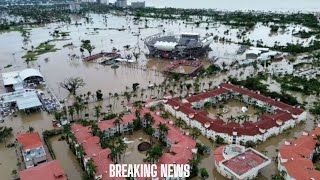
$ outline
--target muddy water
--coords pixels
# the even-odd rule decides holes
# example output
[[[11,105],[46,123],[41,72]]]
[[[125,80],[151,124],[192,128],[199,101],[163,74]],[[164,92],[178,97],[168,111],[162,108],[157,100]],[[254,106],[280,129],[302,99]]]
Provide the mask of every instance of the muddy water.
[[[223,111],[224,110],[228,111],[223,115],[222,119],[226,122],[232,122],[227,119],[231,117],[236,118],[240,116],[246,115],[250,116],[249,120],[252,121],[253,121],[257,120],[256,116],[253,114],[258,111],[252,106],[249,106],[246,104],[237,100],[231,100],[226,103],[227,104],[220,104],[224,106],[224,107],[222,111],[222,109],[220,109],[218,104],[216,108],[212,108],[208,111],[209,113],[209,115],[208,116],[214,119],[217,118],[214,116],[218,113],[223,113]],[[246,112],[242,112],[242,108],[246,106],[247,110]],[[239,124],[243,123],[243,120],[239,121],[237,118],[235,122],[239,122],[241,123]]]
[[[80,180],[81,178],[82,168],[81,170],[80,164],[75,155],[71,152],[67,143],[65,142],[67,141],[59,141],[59,138],[62,136],[57,136],[50,138],[50,140],[51,143],[56,156],[56,159],[59,160],[62,167],[70,180]]]
[[[149,59],[143,54],[148,52],[142,41],[138,39],[143,38],[164,31],[177,33],[182,32],[198,32],[202,34],[212,33],[221,37],[223,36],[234,41],[240,41],[235,37],[239,30],[231,29],[229,35],[224,35],[224,31],[231,28],[220,24],[211,24],[209,30],[204,29],[207,25],[203,24],[198,27],[191,25],[186,25],[181,21],[149,20],[147,25],[152,28],[142,29],[140,37],[133,36],[133,34],[139,31],[138,28],[146,26],[143,21],[138,25],[134,25],[130,18],[119,17],[108,15],[108,21],[106,26],[101,15],[91,14],[93,23],[85,23],[83,19],[74,19],[73,23],[67,25],[59,23],[50,24],[45,27],[34,28],[30,30],[30,38],[25,43],[19,32],[4,33],[0,34],[0,73],[25,69],[23,68],[29,67],[40,69],[46,80],[49,86],[60,99],[67,97],[68,92],[58,86],[58,83],[69,77],[76,76],[82,77],[86,81],[86,86],[80,89],[78,93],[94,92],[101,88],[105,98],[104,102],[90,103],[87,108],[82,114],[89,112],[92,119],[94,114],[93,107],[97,105],[101,105],[105,111],[109,110],[108,105],[112,105],[112,111],[119,112],[123,110],[122,101],[126,104],[127,100],[120,98],[109,97],[109,93],[120,93],[126,91],[126,86],[131,89],[132,84],[138,82],[144,88],[151,83],[156,83],[158,84],[164,80],[163,76],[159,72],[170,62],[158,59]],[[117,69],[111,69],[110,66],[103,66],[93,62],[84,63],[81,59],[82,54],[79,50],[82,39],[89,39],[95,47],[93,53],[97,53],[103,50],[110,51],[114,48],[118,49],[123,56],[130,54],[134,51],[137,52],[139,46],[142,54],[135,64],[131,65],[122,65]],[[53,117],[44,112],[28,115],[21,113],[17,117],[11,118],[5,118],[5,123],[1,124],[2,125],[13,127],[13,134],[20,132],[27,132],[29,125],[41,134],[44,130],[53,128],[51,121]],[[70,36],[62,40],[50,42],[60,50],[39,56],[38,60],[27,65],[21,57],[27,52],[23,48],[31,50],[31,46],[37,47],[40,43],[53,39],[49,33],[55,30],[70,32]],[[275,40],[282,44],[299,41],[299,38],[292,37],[287,33],[294,28],[300,29],[304,27],[293,26],[288,28],[288,32],[270,35],[270,29],[260,24],[256,28],[248,34],[248,38],[255,40],[263,39],[269,45],[273,45]],[[79,172],[73,156],[67,146],[64,142],[53,140],[53,147],[59,160],[68,165],[63,166],[70,178],[74,176],[76,180]],[[225,43],[213,42],[211,45],[212,50],[209,54],[209,56],[215,55],[226,61],[232,62],[235,59],[241,59],[245,56],[235,54],[240,45]],[[4,148],[4,143],[0,143],[0,172],[2,177],[6,179],[11,179],[11,171],[16,168],[16,156],[13,150]],[[222,73],[218,75],[201,79],[201,83],[206,82],[213,81],[213,85],[217,85],[229,76],[238,77],[243,79],[255,73],[252,67],[232,70],[228,73]],[[214,178],[221,179],[219,174],[214,170],[213,163],[213,153],[202,160],[201,167],[206,167],[210,172],[210,178]],[[133,144],[129,145],[125,161],[132,162],[139,159],[143,159],[143,154],[136,152],[135,147],[139,141],[135,141]],[[276,138],[269,140],[257,148],[260,150],[267,150],[271,152],[278,147],[278,143],[283,141],[284,137],[281,139]],[[148,90],[142,95],[137,91],[137,97],[130,100],[145,100],[149,99],[151,93],[157,94],[153,91]],[[271,171],[262,170],[265,177],[270,177],[270,172],[275,172],[276,166],[270,164]],[[199,140],[215,149],[212,144],[202,137]],[[106,30],[106,28],[123,28],[128,29],[124,31],[110,30]],[[308,121],[306,127],[308,129],[312,129],[313,123]],[[70,42],[74,43],[72,47],[62,47]],[[145,137],[140,134],[127,137],[135,139],[139,136]],[[84,25],[78,26],[74,26],[76,20]],[[130,45],[130,50],[124,50],[124,45]],[[11,63],[14,66],[4,69],[3,67]],[[14,141],[14,137],[7,139],[7,143]],[[160,24],[164,25],[164,28],[157,28]],[[71,58],[72,54],[79,58]],[[69,105],[72,103],[68,102],[64,105]],[[208,88],[206,84],[203,88],[202,89]],[[93,28],[101,28],[95,31]],[[3,92],[2,84],[0,88]],[[87,56],[88,52],[83,53]]]

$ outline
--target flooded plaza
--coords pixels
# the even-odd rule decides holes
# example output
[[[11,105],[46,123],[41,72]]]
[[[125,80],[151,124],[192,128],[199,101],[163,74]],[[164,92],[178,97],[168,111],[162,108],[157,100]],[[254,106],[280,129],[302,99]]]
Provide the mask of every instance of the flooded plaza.
[[[136,96],[132,97],[130,101],[147,100],[154,96],[160,97],[166,94],[162,92],[153,91],[147,88],[151,84],[160,84],[166,79],[161,72],[171,61],[154,58],[150,58],[144,54],[149,52],[143,42],[143,38],[166,31],[174,33],[189,32],[196,32],[202,35],[209,33],[230,39],[235,42],[240,41],[236,36],[241,30],[217,23],[208,30],[204,24],[197,26],[186,24],[182,21],[162,20],[149,19],[147,25],[143,21],[138,24],[134,24],[131,16],[123,17],[106,14],[107,22],[103,15],[90,14],[89,22],[74,16],[71,24],[54,23],[41,27],[28,28],[30,35],[27,39],[23,38],[19,32],[0,33],[0,73],[21,70],[28,67],[38,69],[43,75],[47,84],[52,90],[59,100],[66,100],[64,105],[68,106],[72,104],[68,91],[60,87],[59,83],[70,77],[82,77],[86,85],[77,91],[78,94],[94,93],[98,90],[102,91],[105,100],[98,102],[90,102],[84,112],[89,114],[89,118],[95,119],[94,114],[94,106],[101,106],[103,111],[122,112],[125,104],[130,104],[125,97],[115,97],[115,93],[121,94],[126,91],[131,91],[133,83],[139,83],[144,92],[136,92]],[[33,127],[35,132],[43,132],[54,128],[52,123],[53,115],[46,112],[40,112],[29,114],[21,112],[15,117],[11,116],[5,118],[1,126],[12,127],[14,136],[6,140],[6,144],[14,142],[16,133],[25,133],[29,127]],[[123,57],[138,51],[142,53],[135,63],[129,64],[119,64],[119,68],[113,69],[109,66],[104,66],[96,62],[83,62],[81,57],[89,55],[87,51],[80,53],[81,40],[89,39],[95,47],[93,54],[103,51],[109,52],[116,48]],[[56,136],[49,139],[57,157],[70,180],[77,180],[81,179],[82,170],[78,161],[65,141],[59,141],[60,136]],[[302,40],[298,37],[294,37],[289,33],[295,28],[300,30],[307,28],[289,24],[288,28],[276,34],[270,34],[269,27],[259,24],[248,35],[249,39],[256,40],[263,39],[266,44],[272,46],[276,41],[283,45]],[[285,139],[291,139],[301,134],[302,130],[310,130],[314,127],[312,115],[308,115],[306,124],[295,127],[276,137],[271,138],[256,147],[258,151],[265,152],[268,157],[273,158],[277,156],[276,149],[283,144]],[[232,43],[214,41],[210,46],[212,50],[208,56],[199,59],[208,67],[208,57],[217,56],[227,61],[233,61],[245,57],[236,53],[240,45]],[[138,151],[137,147],[141,140],[148,141],[149,136],[140,130],[130,135],[124,135],[128,140],[133,142],[129,144],[123,159],[124,163],[143,163],[146,154]],[[17,166],[18,161],[14,148],[7,148],[4,143],[0,143],[0,174],[3,179],[12,179],[11,171],[15,169],[19,170]],[[203,156],[199,168],[205,167],[208,171],[211,179],[221,180],[226,179],[216,171],[214,165],[214,151],[217,146],[202,135],[196,140],[211,148],[211,154]],[[201,82],[207,83],[211,81],[215,87],[230,76],[244,79],[256,73],[252,67],[238,69],[233,69],[227,72],[202,78]],[[225,122],[232,116],[248,115],[253,122],[256,118],[256,109],[236,100],[232,100],[223,105],[228,109],[228,115],[221,117]],[[58,50],[54,52],[49,52],[38,56],[36,61],[26,62],[23,57],[27,51],[48,40]],[[258,179],[271,179],[271,175],[277,172],[277,165],[274,161],[263,169]],[[56,30],[63,32],[68,32],[69,36],[57,39],[49,34]],[[180,66],[174,71],[181,73],[190,73],[194,69],[189,66]],[[216,107],[208,110],[210,117],[215,118],[217,113],[221,113],[223,108]],[[316,100],[310,96],[305,98],[300,94],[295,94],[301,102],[310,102]],[[274,83],[265,82],[270,85],[269,88],[275,91],[281,91],[281,85]],[[112,30],[107,28],[124,28],[124,31]],[[246,113],[241,113],[242,106],[247,108]],[[172,87],[172,91],[177,91],[177,87]],[[135,36],[136,32],[140,32],[140,36]],[[226,36],[225,31],[231,29]],[[83,24],[77,26],[75,22]],[[130,48],[123,48],[129,44]],[[186,80],[186,84],[193,80]],[[4,88],[1,83],[1,92]],[[201,90],[207,89],[204,85]],[[302,43],[308,44],[308,40]],[[8,65],[12,67],[3,68]],[[163,28],[158,26],[163,24]]]

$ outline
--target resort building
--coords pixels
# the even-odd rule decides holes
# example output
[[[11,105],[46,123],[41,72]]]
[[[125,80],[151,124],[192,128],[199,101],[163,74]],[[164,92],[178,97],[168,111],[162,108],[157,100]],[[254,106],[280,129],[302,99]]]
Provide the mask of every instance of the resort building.
[[[39,164],[47,161],[47,156],[42,142],[38,133],[27,133],[23,134],[17,134],[16,138],[17,140],[19,149],[24,161],[26,168],[30,168],[38,165]]]
[[[24,89],[24,88],[41,84],[44,82],[44,79],[41,73],[37,69],[33,69],[29,68],[30,69],[25,69],[21,71],[16,71],[12,72],[2,73],[2,78],[5,89],[6,87],[7,92],[10,92]]]
[[[306,112],[298,107],[294,107],[274,99],[269,98],[262,95],[258,92],[253,92],[228,83],[222,83],[218,88],[207,92],[192,96],[182,100],[178,98],[165,99],[163,100],[165,109],[167,111],[177,118],[181,118],[183,120],[190,126],[199,129],[203,135],[214,140],[219,136],[227,143],[232,144],[238,144],[250,141],[256,142],[263,141],[270,137],[281,133],[288,128],[293,128],[298,123],[306,118]],[[257,107],[265,108],[267,112],[257,117],[257,122],[247,121],[241,124],[235,122],[229,123],[224,122],[222,119],[218,118],[213,119],[209,117],[207,112],[199,109],[203,108],[205,103],[208,102],[215,104],[223,100],[228,100],[231,99],[238,99],[249,105],[253,105]]]
[[[281,172],[285,171],[284,176],[285,180],[298,180],[302,179],[315,180],[320,179],[320,171],[316,170],[312,160],[315,154],[320,154],[319,142],[316,137],[320,135],[320,127],[318,124],[318,127],[312,131],[304,131],[302,135],[299,139],[293,140],[286,140],[283,146],[279,147],[278,160],[278,170]]]
[[[24,170],[20,172],[20,180],[67,180],[67,177],[58,160],[54,160],[49,162],[41,164],[41,165],[27,169]]]
[[[110,179],[108,173],[109,169],[109,165],[114,163],[110,158],[111,149],[102,149],[99,143],[101,138],[92,135],[92,131],[90,126],[84,126],[79,124],[75,124],[71,126],[71,131],[74,136],[74,141],[69,135],[68,141],[71,145],[75,147],[76,154],[79,158],[83,159],[84,167],[86,167],[87,162],[91,159],[96,167],[95,179],[104,180]],[[169,129],[168,133],[164,136],[164,142],[166,142],[167,146],[171,151],[167,153],[164,153],[157,164],[160,171],[160,164],[187,164],[193,157],[197,152],[196,141],[189,136],[181,130],[173,126],[171,122],[162,118],[159,113],[153,112],[148,109],[149,108],[144,107],[141,111],[141,117],[143,117],[145,113],[150,113],[154,120],[153,126],[155,130],[153,134],[154,137],[159,138],[159,133],[157,129],[158,124],[162,123],[167,125]],[[125,114],[122,122],[116,126],[114,123],[114,120],[110,120],[99,122],[97,124],[101,131],[107,136],[104,137],[109,137],[113,136],[116,132],[121,133],[125,133],[131,129],[130,124],[132,124],[135,116],[131,114]],[[80,153],[79,148],[81,146],[86,155],[84,156]],[[142,126],[146,127],[146,121],[142,119]],[[126,179],[124,178],[116,178],[119,179]]]
[[[251,148],[246,149],[244,146],[236,145],[229,145],[223,146],[218,147],[215,151],[215,166],[218,172],[229,179],[245,180],[254,179],[257,177],[259,170],[265,167],[271,163],[271,159]]]

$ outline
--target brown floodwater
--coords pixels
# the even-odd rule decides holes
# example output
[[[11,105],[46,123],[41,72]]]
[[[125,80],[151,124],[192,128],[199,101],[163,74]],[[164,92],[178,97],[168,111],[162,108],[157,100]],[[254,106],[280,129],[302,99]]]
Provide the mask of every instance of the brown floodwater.
[[[163,31],[176,33],[185,32],[197,32],[203,35],[209,33],[237,41],[236,34],[242,30],[236,29],[220,24],[210,25],[210,29],[206,30],[206,24],[202,24],[198,27],[185,24],[181,21],[161,20],[148,20],[149,28],[140,30],[141,34],[139,38],[133,35],[146,25],[142,22],[136,25],[131,21],[132,17],[127,18],[109,15],[107,26],[104,21],[102,15],[90,14],[94,23],[85,23],[83,19],[73,19],[84,24],[79,26],[72,24],[55,23],[30,29],[30,37],[24,40],[19,32],[0,33],[0,73],[19,70],[29,67],[40,69],[47,83],[60,100],[65,99],[68,95],[67,91],[59,87],[59,83],[70,77],[82,77],[87,85],[78,90],[78,94],[83,94],[89,91],[94,92],[100,88],[104,95],[105,101],[90,103],[80,117],[83,117],[84,113],[89,113],[91,119],[95,119],[93,107],[98,105],[102,106],[104,112],[111,110],[107,106],[112,105],[111,111],[119,112],[124,110],[123,105],[127,105],[127,101],[124,97],[115,98],[109,94],[120,93],[132,89],[132,83],[140,83],[141,88],[145,88],[150,84],[163,82],[164,78],[160,71],[171,61],[154,58],[150,59],[143,54],[148,52],[141,39]],[[110,51],[115,47],[122,56],[131,54],[140,50],[141,55],[134,64],[119,64],[119,69],[113,69],[109,66],[104,66],[94,62],[82,62],[81,57],[80,47],[82,39],[89,39],[95,47],[93,54],[102,51]],[[6,140],[7,144],[13,142],[17,133],[27,131],[30,126],[41,134],[44,130],[53,128],[52,123],[53,116],[45,112],[29,114],[19,113],[17,117],[6,117],[4,123],[0,125],[12,127],[14,136]],[[301,38],[293,37],[287,31],[306,28],[290,24],[286,32],[270,35],[270,29],[262,24],[258,24],[255,29],[247,33],[247,38],[254,40],[262,39],[267,44],[271,46],[277,41],[283,44],[299,41]],[[58,160],[60,160],[62,165],[70,179],[80,179],[81,169],[76,159],[64,141],[57,141],[58,137],[53,137],[51,141]],[[288,131],[289,133],[272,138],[257,147],[259,151],[267,151],[269,157],[274,157],[276,148],[283,143],[284,139],[299,135],[303,129],[312,129],[314,121],[310,120],[304,126],[300,126]],[[0,173],[2,179],[12,179],[11,171],[17,168],[17,157],[14,149],[5,148],[4,143],[0,143]],[[212,50],[208,57],[217,56],[231,62],[237,59],[242,59],[245,55],[237,55],[235,51],[239,48],[237,44],[214,42],[210,45]],[[256,73],[252,67],[237,69],[232,69],[228,72],[200,79],[200,83],[205,83],[201,90],[208,88],[207,82],[212,81],[214,86],[218,85],[229,76],[236,77],[243,79]],[[28,66],[21,57],[26,53],[26,49],[30,49],[48,40],[54,40],[49,42],[59,49],[55,52],[47,53],[39,56],[37,61],[30,62]],[[123,161],[130,163],[143,161],[144,154],[137,151],[136,147],[139,142],[139,137],[148,138],[143,132],[136,132],[132,135],[124,135],[135,142],[129,145]],[[212,148],[211,154],[202,159],[200,166],[207,168],[210,173],[210,179],[224,179],[214,168],[213,152],[216,146],[201,135],[198,140]],[[151,95],[161,97],[161,93],[147,89],[143,94],[137,92],[136,97],[132,97],[130,101],[151,99]],[[274,162],[262,170],[262,176],[270,179],[270,175],[276,173],[276,166]],[[49,33],[55,30],[70,32],[70,36],[59,40],[53,38]],[[310,96],[306,97],[296,94],[303,101],[309,102],[316,99]],[[110,30],[106,28],[122,28],[124,25],[125,31]],[[236,110],[238,102],[231,102],[230,107]],[[207,56],[200,60],[208,66]],[[69,99],[64,105],[69,105],[73,102]],[[124,45],[130,45],[129,50],[125,49]],[[230,30],[228,35],[224,34],[225,30]],[[63,46],[72,42],[72,46]],[[5,91],[1,83],[0,90]],[[9,64],[13,67],[3,68]],[[84,57],[89,54],[85,50]],[[157,26],[163,25],[164,29]],[[307,119],[313,119],[309,115]],[[192,83],[192,79],[187,81]]]
[[[228,103],[216,105],[216,108],[210,108],[208,112],[209,113],[208,115],[209,117],[214,119],[217,118],[216,115],[217,113],[221,113],[224,115],[220,118],[226,122],[231,122],[229,118],[231,118],[231,116],[234,118],[236,118],[235,122],[242,124],[244,120],[238,120],[237,117],[245,115],[246,115],[250,116],[249,121],[255,122],[257,120],[257,116],[253,114],[258,111],[257,110],[257,109],[250,105],[249,106],[243,102],[241,102],[238,100],[233,99],[228,101],[226,102]],[[247,110],[246,112],[242,112],[242,108],[244,107],[248,109]],[[222,109],[218,106],[221,105],[224,107]],[[227,113],[222,113],[225,111]]]
[[[70,151],[69,147],[66,141],[65,140],[59,141],[59,138],[62,136],[55,136],[49,139],[49,140],[52,145],[54,153],[55,153],[56,157],[56,159],[60,161],[61,163],[61,165],[70,180],[80,180],[81,178],[82,169],[79,162],[76,157],[73,153],[74,152]]]

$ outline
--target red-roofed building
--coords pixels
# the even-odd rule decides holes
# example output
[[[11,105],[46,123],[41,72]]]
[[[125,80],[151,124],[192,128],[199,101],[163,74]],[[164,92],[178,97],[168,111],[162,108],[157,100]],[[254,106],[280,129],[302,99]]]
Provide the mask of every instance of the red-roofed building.
[[[215,150],[215,164],[218,172],[229,179],[237,179],[242,180],[253,179],[257,177],[259,170],[271,163],[271,159],[251,148],[245,149],[245,147],[238,145],[229,145],[227,146],[221,146]]]
[[[238,144],[241,142],[245,143],[247,141],[264,141],[273,135],[277,135],[289,128],[293,128],[295,124],[305,119],[306,113],[302,109],[294,107],[273,99],[264,96],[257,92],[252,92],[246,89],[227,83],[221,83],[218,89],[217,89],[192,96],[182,100],[175,98],[169,99],[164,101],[166,111],[170,112],[174,117],[183,119],[189,126],[198,128],[203,135],[215,140],[217,135],[223,138],[225,142]],[[270,114],[264,114],[259,117],[259,121],[254,123],[252,122],[247,122],[242,124],[232,123],[227,124],[223,122],[223,120],[209,118],[207,113],[198,109],[203,108],[205,102],[217,103],[223,99],[240,98],[239,94],[241,94],[244,102],[248,104],[254,104],[260,107],[266,108]]]
[[[67,180],[67,177],[62,168],[58,160],[52,160],[54,161],[47,162],[32,168],[27,169],[20,172],[20,179],[23,180]]]
[[[279,148],[278,161],[278,167],[279,171],[286,171],[284,179],[293,179],[300,180],[309,179],[313,180],[320,179],[320,171],[316,170],[314,164],[312,163],[312,159],[315,153],[319,153],[320,151],[319,146],[317,149],[316,146],[317,141],[315,138],[316,135],[320,135],[320,126],[314,130],[310,132],[305,132],[299,139],[290,141],[286,141],[284,145]]]
[[[43,144],[39,135],[40,134],[36,132],[34,133],[29,133],[21,134],[17,134],[16,138],[18,143],[19,148],[23,157],[26,168],[34,167],[35,166],[39,164],[47,161],[47,158],[46,153]]]
[[[160,115],[155,112],[150,111],[148,108],[144,107],[141,111],[141,117],[143,117],[145,113],[150,113],[154,120],[153,126],[156,130],[153,135],[159,139],[159,133],[156,128],[160,123],[168,125],[169,130],[165,137],[165,141],[170,149],[170,153],[164,153],[157,164],[160,165],[161,163],[178,164],[187,164],[189,160],[193,158],[193,154],[197,153],[196,141],[189,136],[185,135],[183,131],[170,124],[168,120],[163,119]],[[71,128],[75,138],[75,142],[71,141],[68,137],[69,142],[75,144],[72,146],[82,146],[86,156],[83,157],[83,164],[85,168],[87,163],[91,158],[96,167],[95,178],[98,179],[107,180],[126,179],[124,178],[113,178],[109,177],[108,173],[110,164],[113,164],[113,162],[109,157],[110,153],[111,153],[110,149],[102,149],[99,143],[100,138],[92,135],[90,127],[86,127],[78,124],[74,124]],[[101,131],[102,131],[107,135],[111,136],[115,133],[110,133],[112,129],[119,130],[119,129],[115,127],[114,120],[107,120],[109,121],[98,122],[97,124]],[[120,134],[121,133],[125,132],[128,124],[132,123],[136,116],[132,114],[125,114],[122,119],[123,120],[120,124]],[[142,120],[143,124],[141,125],[146,125],[143,119]]]

